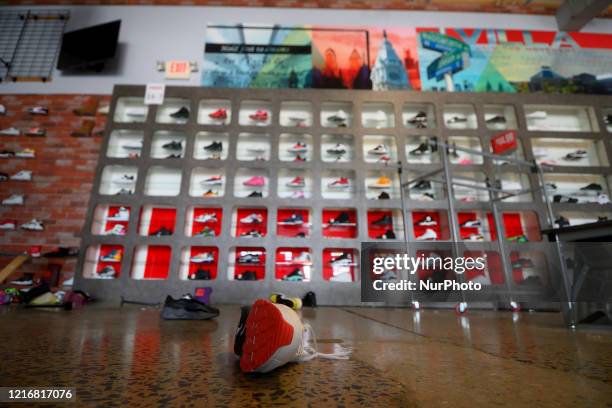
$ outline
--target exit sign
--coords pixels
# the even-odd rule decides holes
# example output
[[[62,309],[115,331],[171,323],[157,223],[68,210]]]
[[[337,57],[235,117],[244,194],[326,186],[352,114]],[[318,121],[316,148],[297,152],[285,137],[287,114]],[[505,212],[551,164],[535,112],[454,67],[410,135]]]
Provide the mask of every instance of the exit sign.
[[[191,71],[189,61],[167,61],[165,64],[165,79],[189,79]]]

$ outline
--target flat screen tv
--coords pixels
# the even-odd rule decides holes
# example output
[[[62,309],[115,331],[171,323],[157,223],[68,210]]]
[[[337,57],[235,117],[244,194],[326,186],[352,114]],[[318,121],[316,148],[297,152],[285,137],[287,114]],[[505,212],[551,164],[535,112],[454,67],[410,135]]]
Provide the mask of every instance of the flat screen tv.
[[[104,69],[104,63],[115,56],[116,53],[121,20],[117,20],[111,22],[90,27],[70,32],[64,34],[57,66],[58,69],[63,71],[78,70],[89,70],[99,72]]]

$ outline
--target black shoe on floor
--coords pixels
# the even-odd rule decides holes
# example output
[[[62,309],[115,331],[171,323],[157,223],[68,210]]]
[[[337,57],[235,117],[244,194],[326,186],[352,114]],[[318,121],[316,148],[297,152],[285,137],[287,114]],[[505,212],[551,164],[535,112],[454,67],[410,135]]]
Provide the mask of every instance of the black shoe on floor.
[[[219,316],[219,310],[194,299],[190,295],[186,295],[181,298],[176,300],[169,296],[166,299],[161,314],[161,318],[168,320],[207,320]]]
[[[247,319],[250,313],[251,307],[249,306],[241,306],[241,314],[239,323],[235,334],[234,343],[234,352],[237,356],[241,356],[243,347],[246,337],[246,325]]]
[[[189,110],[185,107],[181,107],[178,111],[175,112],[170,114],[171,117],[177,119],[188,119],[190,115],[190,114]]]
[[[304,296],[302,300],[302,303],[303,307],[317,307],[316,293],[309,291]]]

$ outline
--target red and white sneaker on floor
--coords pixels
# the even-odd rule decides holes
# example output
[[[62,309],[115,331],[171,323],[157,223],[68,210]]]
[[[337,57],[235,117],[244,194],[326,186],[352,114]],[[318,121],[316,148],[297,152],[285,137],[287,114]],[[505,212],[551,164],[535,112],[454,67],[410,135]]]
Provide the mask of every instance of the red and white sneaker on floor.
[[[298,315],[290,308],[282,304],[275,304],[267,300],[258,299],[250,309],[244,307],[236,335],[234,349],[240,357],[240,367],[243,372],[250,372],[267,373],[289,362],[309,361],[317,357],[333,359],[348,359],[349,350],[330,354],[317,353],[316,342],[311,326],[302,323]],[[313,345],[310,344],[311,338]]]

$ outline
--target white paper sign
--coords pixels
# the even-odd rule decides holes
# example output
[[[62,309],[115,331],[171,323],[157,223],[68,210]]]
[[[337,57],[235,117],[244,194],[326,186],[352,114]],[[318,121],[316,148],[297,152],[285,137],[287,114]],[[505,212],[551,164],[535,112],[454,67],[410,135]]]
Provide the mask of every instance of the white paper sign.
[[[165,84],[152,84],[150,83],[146,85],[145,97],[144,100],[145,105],[160,105],[163,103],[165,91]]]

